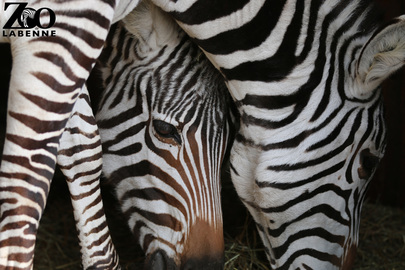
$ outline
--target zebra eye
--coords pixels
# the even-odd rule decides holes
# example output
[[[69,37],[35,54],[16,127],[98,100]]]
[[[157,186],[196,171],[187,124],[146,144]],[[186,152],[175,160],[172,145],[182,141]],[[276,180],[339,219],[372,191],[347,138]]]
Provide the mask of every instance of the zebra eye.
[[[183,143],[182,142],[181,137],[176,128],[176,127],[171,124],[168,123],[160,120],[153,120],[153,126],[157,134],[158,135],[163,138],[169,139],[173,139],[179,144]]]
[[[360,168],[358,168],[358,173],[360,178],[363,179],[368,179],[373,173],[377,166],[379,162],[379,158],[371,153],[369,149],[365,149],[360,152]]]

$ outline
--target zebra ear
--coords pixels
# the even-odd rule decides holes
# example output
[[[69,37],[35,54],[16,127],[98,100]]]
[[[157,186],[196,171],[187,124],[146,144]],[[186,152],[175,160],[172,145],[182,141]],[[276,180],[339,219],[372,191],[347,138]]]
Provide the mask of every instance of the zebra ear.
[[[366,95],[377,88],[381,83],[396,71],[400,69],[405,63],[405,15],[404,15],[393,20],[386,26],[375,33],[364,46],[357,62],[356,75],[357,79],[360,84],[359,91],[360,96]]]

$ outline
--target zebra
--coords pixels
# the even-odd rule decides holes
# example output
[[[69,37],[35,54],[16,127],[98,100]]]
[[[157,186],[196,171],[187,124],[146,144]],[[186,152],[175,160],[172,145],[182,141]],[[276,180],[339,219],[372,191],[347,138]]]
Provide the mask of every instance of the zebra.
[[[27,22],[28,18],[33,19],[34,19],[35,13],[35,11],[31,9],[25,9],[22,13],[20,19],[23,23],[24,27],[28,28],[29,26]]]
[[[6,133],[0,171],[0,269],[32,269],[36,234],[39,222],[45,206],[56,163],[60,164],[68,181],[81,245],[83,268],[107,269],[119,268],[117,256],[111,241],[106,223],[101,200],[98,180],[102,162],[100,141],[94,118],[89,106],[88,95],[84,84],[100,53],[108,32],[111,22],[120,20],[137,5],[137,1],[133,1],[124,6],[116,6],[114,2],[92,1],[29,1],[22,3],[1,1],[0,24],[3,28],[0,42],[10,43],[13,61],[9,90]],[[23,13],[28,10],[39,10],[43,8],[50,9],[57,18],[53,28],[57,36],[20,37],[13,31],[20,31],[24,34],[23,25],[19,25]],[[51,22],[51,13],[44,12],[37,16],[41,23]],[[87,26],[83,30],[83,22]]]
[[[164,14],[148,1],[143,1],[136,9],[111,29],[106,45],[99,59],[103,88],[98,111],[96,115],[103,147],[103,174],[113,187],[120,206],[129,226],[146,255],[145,269],[222,269],[224,262],[224,247],[220,193],[221,164],[225,154],[234,117],[231,108],[231,99],[221,76],[171,18]]]
[[[230,93],[237,104],[240,115],[240,128],[231,152],[232,178],[239,195],[254,217],[266,248],[271,268],[351,268],[358,239],[359,215],[366,188],[376,166],[384,151],[385,133],[379,86],[383,80],[402,66],[404,52],[403,41],[404,17],[398,17],[382,28],[377,28],[370,3],[365,0],[341,1],[245,1],[152,0],[154,3],[170,14],[204,51],[208,58],[223,75]],[[54,24],[60,35],[55,39],[40,37],[33,39],[0,36],[0,42],[11,42],[14,63],[9,93],[7,135],[3,152],[11,158],[12,162],[2,160],[0,174],[1,178],[0,265],[31,268],[33,242],[27,244],[25,239],[35,238],[38,221],[42,213],[55,163],[56,148],[49,149],[48,156],[35,161],[47,174],[42,176],[43,186],[34,181],[41,177],[30,169],[23,181],[12,178],[10,173],[15,171],[18,157],[30,157],[33,152],[17,145],[9,140],[10,136],[21,134],[39,140],[38,149],[48,150],[46,139],[60,137],[80,90],[100,52],[110,24],[123,18],[139,1],[123,0],[115,2],[90,0],[82,1],[28,2],[35,9],[46,3],[60,17],[65,19]],[[48,100],[58,101],[57,107],[64,113],[56,115],[45,111],[23,98],[22,93],[30,91]],[[10,230],[8,223],[22,219],[22,212],[30,220],[28,228],[10,243],[5,240]],[[38,215],[15,208],[17,202],[25,205],[39,202]],[[74,65],[74,69],[54,69],[55,65],[38,55],[38,50],[52,52],[48,58],[60,67]],[[16,8],[1,9],[0,23],[11,17]],[[43,127],[35,134],[29,126]],[[23,222],[16,222],[16,230],[24,228]],[[39,196],[22,191],[39,190]],[[39,121],[31,121],[30,115],[38,115]],[[5,220],[5,207],[12,208],[6,213],[11,219]],[[24,263],[19,262],[21,254],[26,254]],[[86,29],[78,27],[86,21]],[[64,93],[54,93],[52,89],[58,89]],[[20,75],[26,79],[17,80]]]
[[[384,153],[386,140],[380,84],[405,64],[405,16],[398,17],[382,27],[378,25],[378,12],[371,2],[363,0],[341,1],[334,0],[318,1],[265,1],[181,1],[156,0],[152,1],[170,14],[204,51],[208,58],[223,75],[240,114],[240,126],[231,151],[231,177],[240,198],[254,218],[272,269],[351,269],[354,260],[358,237],[361,207],[368,185],[378,163]]]

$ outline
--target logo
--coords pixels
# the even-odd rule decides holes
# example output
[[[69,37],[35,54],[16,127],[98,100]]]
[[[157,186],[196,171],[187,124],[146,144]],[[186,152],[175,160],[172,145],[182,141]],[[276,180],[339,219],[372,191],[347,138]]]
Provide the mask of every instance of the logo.
[[[16,8],[12,14],[8,19],[3,28],[9,30],[7,31],[3,30],[3,36],[10,37],[16,36],[20,37],[51,36],[56,36],[56,30],[47,30],[55,24],[56,20],[56,16],[53,10],[47,7],[43,7],[37,10],[27,7],[28,3],[20,2],[7,2],[4,6],[4,10]]]

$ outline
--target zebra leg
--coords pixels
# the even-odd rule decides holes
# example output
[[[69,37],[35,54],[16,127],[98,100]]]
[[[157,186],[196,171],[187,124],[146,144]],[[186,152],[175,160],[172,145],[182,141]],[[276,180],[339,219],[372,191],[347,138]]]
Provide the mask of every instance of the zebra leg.
[[[32,267],[37,228],[45,206],[49,190],[50,182],[54,172],[59,139],[70,113],[80,88],[68,87],[65,94],[59,93],[43,83],[50,82],[50,78],[44,73],[34,73],[34,70],[46,70],[46,65],[41,67],[34,55],[28,50],[26,44],[17,45],[12,43],[13,59],[13,68],[11,76],[8,105],[6,134],[0,173],[0,266],[9,269],[31,269]]]
[[[45,206],[49,190],[50,182],[53,177],[60,137],[67,122],[79,93],[103,46],[114,12],[114,4],[101,1],[75,1],[74,7],[70,1],[45,2],[40,1],[30,2],[29,7],[38,10],[45,5],[55,12],[57,19],[53,28],[57,36],[24,38],[15,37],[0,41],[10,43],[13,56],[13,64],[9,92],[6,135],[0,171],[0,268],[13,269],[32,269],[37,227]],[[86,25],[85,29],[79,27],[78,23]],[[47,20],[45,14],[41,19]]]
[[[97,125],[91,108],[87,88],[84,86],[80,95],[73,109],[73,113],[69,120],[60,140],[60,148],[58,152],[57,162],[66,177],[71,197],[81,249],[82,257],[83,269],[119,269],[119,264],[118,257],[112,242],[104,213],[100,190],[100,178],[102,166],[102,151],[100,138]]]

